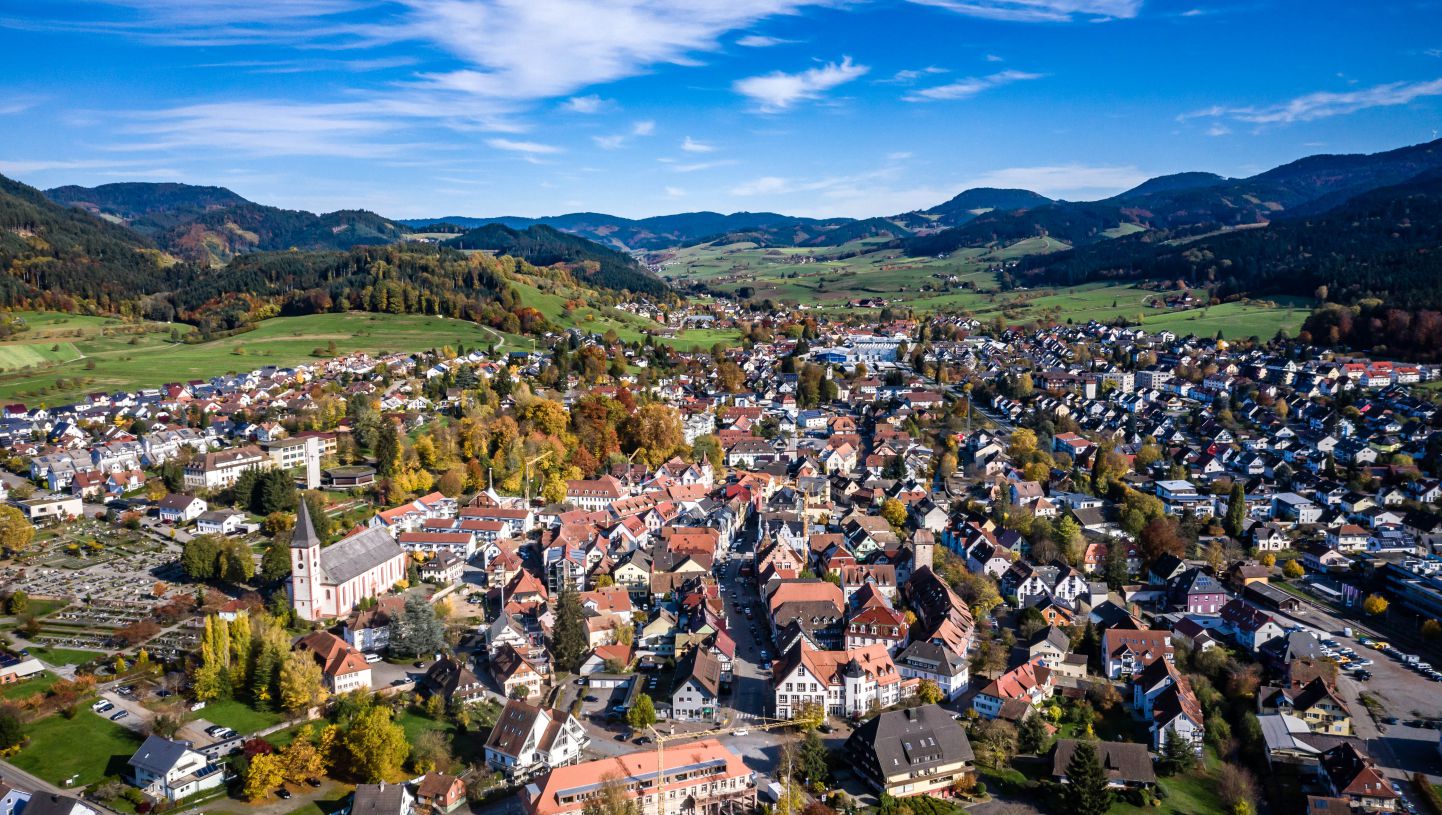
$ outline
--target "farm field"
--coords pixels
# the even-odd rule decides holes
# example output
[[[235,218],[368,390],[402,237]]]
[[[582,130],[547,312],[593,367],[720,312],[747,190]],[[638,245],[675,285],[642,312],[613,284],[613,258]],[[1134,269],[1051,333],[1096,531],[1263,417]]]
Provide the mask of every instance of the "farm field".
[[[334,341],[337,354],[359,351],[379,353],[463,345],[469,348],[496,343],[499,335],[473,323],[434,316],[353,313],[271,318],[251,332],[198,344],[172,343],[167,325],[163,333],[152,331],[136,336],[140,341],[132,345],[130,336],[100,337],[76,343],[88,358],[41,369],[0,374],[0,398],[59,403],[91,391],[153,387],[172,381],[204,378],[271,365],[292,365],[315,359],[314,352]]]
[[[649,318],[605,306],[587,305],[590,293],[582,289],[571,290],[558,287],[551,281],[522,278],[511,278],[524,304],[535,308],[551,321],[563,326],[576,327],[586,331],[603,334],[612,329],[622,341],[634,342],[643,340],[647,334],[662,331],[665,327]],[[683,350],[708,349],[716,343],[733,344],[739,341],[739,333],[732,330],[690,329],[681,332],[674,338],[657,337],[657,341]],[[568,302],[575,306],[568,314],[566,307]]]
[[[1000,264],[1023,255],[1066,249],[1066,244],[1041,236],[995,250],[962,249],[944,258],[905,258],[896,250],[861,241],[825,248],[761,248],[752,243],[695,246],[653,255],[652,260],[661,264],[663,276],[677,284],[700,283],[718,292],[795,301],[823,311],[840,310],[851,299],[879,296],[920,311],[966,313],[984,322],[999,317],[1012,324],[1044,317],[1062,322],[1112,321],[1120,317],[1151,330],[1210,336],[1271,338],[1280,328],[1295,336],[1310,309],[1295,298],[1278,298],[1279,302],[1234,302],[1208,308],[1164,309],[1151,304],[1159,293],[1126,284],[1091,283],[1070,287],[1049,287],[1000,292],[993,270]]]

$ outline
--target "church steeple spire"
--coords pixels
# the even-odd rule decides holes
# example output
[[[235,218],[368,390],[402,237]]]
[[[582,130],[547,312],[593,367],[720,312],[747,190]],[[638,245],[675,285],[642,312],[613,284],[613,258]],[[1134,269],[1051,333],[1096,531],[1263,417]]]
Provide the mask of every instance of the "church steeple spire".
[[[310,514],[308,504],[302,495],[299,502],[295,528],[290,547],[299,549],[320,548],[321,542],[315,530]]]

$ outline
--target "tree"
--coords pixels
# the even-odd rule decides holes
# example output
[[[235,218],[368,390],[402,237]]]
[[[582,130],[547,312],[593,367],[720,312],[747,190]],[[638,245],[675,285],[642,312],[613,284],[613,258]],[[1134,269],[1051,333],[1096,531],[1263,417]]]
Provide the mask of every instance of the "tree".
[[[284,765],[280,755],[270,753],[260,754],[250,757],[243,787],[243,796],[249,801],[256,801],[266,797],[284,781]]]
[[[1185,543],[1178,534],[1175,520],[1168,517],[1159,517],[1148,521],[1141,531],[1138,544],[1141,555],[1148,564],[1153,564],[1163,555],[1168,554],[1182,558],[1186,548]]]
[[[449,772],[456,761],[451,750],[448,736],[441,731],[429,730],[421,734],[412,747],[410,761],[412,771],[419,774],[434,772]],[[441,698],[437,695],[431,698]]]
[[[943,694],[939,686],[933,680],[927,679],[923,679],[919,684],[916,693],[917,698],[924,704],[935,704],[940,702],[943,698]]]
[[[998,769],[1004,767],[1016,753],[1018,738],[1016,728],[1008,722],[998,719],[977,721],[972,727],[970,735],[976,757],[983,765]]]
[[[300,730],[292,741],[278,755],[281,761],[283,775],[286,781],[297,784],[324,774],[326,765],[325,758],[313,740],[313,731],[308,724]]]
[[[1050,737],[1047,728],[1040,715],[1029,715],[1023,719],[1017,731],[1017,745],[1019,752],[1029,755],[1039,755],[1045,751]]]
[[[371,706],[356,715],[344,731],[340,741],[351,760],[351,767],[359,780],[369,783],[375,783],[396,777],[409,753],[410,747],[403,728],[393,721],[390,709],[382,706]]]
[[[805,783],[809,785],[818,783],[825,784],[829,779],[828,752],[817,731],[807,731],[796,754],[796,767]]]
[[[204,581],[217,578],[220,549],[220,541],[211,535],[202,535],[191,538],[182,545],[181,564],[186,575],[193,580]]]
[[[12,553],[22,551],[31,544],[35,534],[35,528],[18,508],[4,504],[0,509],[0,547]]]
[[[291,574],[291,564],[288,534],[281,534],[273,537],[267,544],[263,554],[259,573],[262,579],[268,582],[276,582]]]
[[[1193,747],[1174,727],[1167,731],[1161,754],[1160,768],[1164,774],[1172,775],[1188,771],[1196,764],[1196,754]]]
[[[222,580],[234,583],[244,583],[253,578],[255,573],[255,562],[251,548],[242,540],[232,538],[222,541],[219,546],[216,570],[216,576]]]
[[[29,602],[27,593],[22,590],[16,590],[10,594],[5,603],[5,607],[7,612],[12,615],[23,615],[28,609]]]
[[[1282,568],[1283,573],[1286,578],[1293,580],[1300,578],[1304,575],[1305,570],[1301,563],[1296,559],[1292,559],[1285,562]]]
[[[623,443],[628,450],[640,451],[640,459],[651,467],[659,466],[672,456],[684,443],[684,433],[679,414],[674,407],[658,403],[649,403],[640,407],[621,423],[620,434]]]
[[[401,444],[398,432],[393,421],[383,421],[376,439],[375,448],[375,454],[377,461],[377,474],[383,478],[388,478],[399,472],[401,465]]]
[[[1105,544],[1106,551],[1103,563],[1103,575],[1108,587],[1114,590],[1120,590],[1130,578],[1130,571],[1127,559],[1125,543],[1121,540],[1114,538]]]
[[[17,709],[12,705],[7,704],[0,707],[0,750],[7,750],[20,744],[25,737],[24,727]]]
[[[881,505],[881,515],[895,530],[899,531],[904,528],[908,515],[906,505],[896,498],[887,498]]]
[[[558,601],[555,625],[553,629],[553,648],[557,669],[568,672],[576,672],[590,647],[579,597],[574,590],[568,588],[563,590]]]
[[[1421,624],[1420,633],[1423,638],[1430,642],[1436,641],[1440,637],[1442,637],[1442,623],[1435,619],[1428,619]]]
[[[1112,793],[1108,786],[1109,782],[1106,772],[1102,765],[1094,743],[1086,740],[1079,740],[1076,744],[1066,769],[1067,782],[1063,789],[1063,796],[1072,815],[1106,815],[1112,804]]]
[[[810,701],[801,704],[793,713],[792,720],[799,728],[809,731],[818,729],[826,721],[826,711],[818,702]]]
[[[1224,518],[1223,527],[1227,534],[1234,538],[1240,538],[1247,518],[1245,492],[1243,485],[1239,482],[1234,482],[1232,486],[1226,513]]]
[[[392,653],[405,658],[434,654],[443,650],[445,644],[443,624],[438,620],[434,609],[421,594],[412,593],[406,596],[403,611],[390,623],[389,638],[389,648]]]
[[[1374,593],[1369,595],[1363,600],[1362,607],[1363,611],[1369,615],[1375,616],[1383,614],[1387,611],[1389,604],[1387,600],[1379,594]]]
[[[279,696],[281,707],[288,712],[297,713],[316,706],[324,702],[327,692],[325,688],[323,671],[313,655],[302,651],[292,651],[287,653],[281,666],[279,676]]]
[[[638,801],[630,797],[615,773],[604,776],[597,794],[588,798],[583,806],[582,815],[642,815]]]
[[[154,716],[149,724],[149,733],[164,738],[174,738],[184,723],[177,715],[159,713]]]
[[[639,732],[656,723],[657,717],[653,701],[648,694],[640,693],[627,714],[627,721],[633,731]]]

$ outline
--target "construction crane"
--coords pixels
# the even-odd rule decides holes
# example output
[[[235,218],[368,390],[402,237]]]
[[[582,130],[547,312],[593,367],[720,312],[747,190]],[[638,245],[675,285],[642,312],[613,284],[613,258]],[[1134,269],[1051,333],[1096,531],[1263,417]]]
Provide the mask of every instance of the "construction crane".
[[[758,718],[755,723],[746,723],[737,727],[727,726],[706,731],[663,734],[653,725],[647,725],[656,740],[657,766],[657,815],[666,815],[665,804],[665,796],[664,745],[668,742],[694,739],[731,734],[752,730],[763,731],[787,727],[798,727],[803,725],[795,720]],[[791,798],[791,773],[788,765],[785,774],[786,791],[784,795],[784,808],[781,815],[790,815],[789,809]],[[789,762],[791,756],[789,751],[784,751]]]

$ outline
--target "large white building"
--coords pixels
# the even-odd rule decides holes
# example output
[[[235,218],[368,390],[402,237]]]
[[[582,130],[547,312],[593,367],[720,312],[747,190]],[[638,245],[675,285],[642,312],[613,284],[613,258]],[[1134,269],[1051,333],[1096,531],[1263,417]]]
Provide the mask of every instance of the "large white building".
[[[306,502],[301,501],[290,549],[292,568],[290,591],[293,607],[299,619],[312,620],[346,617],[363,599],[380,596],[406,577],[408,556],[385,529],[369,528],[323,549],[313,526]]]
[[[861,715],[874,707],[883,708],[899,703],[908,689],[913,691],[919,680],[904,681],[885,645],[870,645],[843,651],[816,650],[801,640],[780,661],[773,672],[774,704],[777,718],[792,719],[805,704],[813,702],[821,705],[828,714],[842,716]]]
[[[244,471],[252,469],[266,471],[275,466],[274,460],[254,444],[211,452],[196,457],[184,468],[184,484],[187,490],[218,490],[234,485]]]

